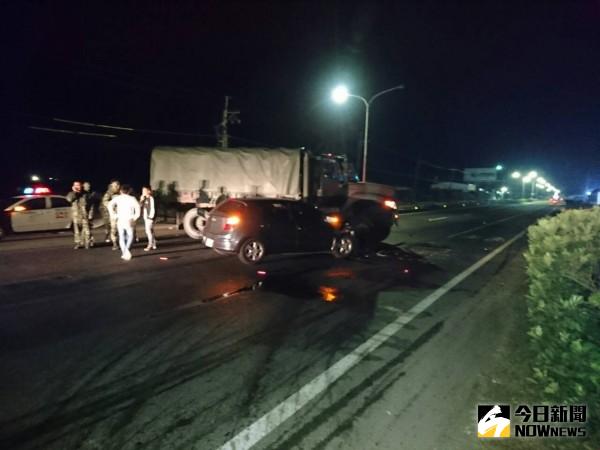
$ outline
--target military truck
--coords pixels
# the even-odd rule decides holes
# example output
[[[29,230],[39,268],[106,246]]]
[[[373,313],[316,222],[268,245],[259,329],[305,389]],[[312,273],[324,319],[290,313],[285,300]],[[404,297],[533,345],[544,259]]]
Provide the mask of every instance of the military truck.
[[[194,239],[201,239],[208,212],[223,200],[230,198],[259,197],[292,199],[314,204],[327,214],[339,214],[340,226],[355,242],[354,248],[371,246],[385,239],[390,232],[396,207],[393,187],[372,183],[359,183],[345,156],[329,154],[315,154],[303,148],[247,148],[167,147],[154,147],[151,158],[150,180],[153,190],[165,192],[166,187],[170,185],[181,205],[189,207],[183,218],[183,227],[187,235]]]

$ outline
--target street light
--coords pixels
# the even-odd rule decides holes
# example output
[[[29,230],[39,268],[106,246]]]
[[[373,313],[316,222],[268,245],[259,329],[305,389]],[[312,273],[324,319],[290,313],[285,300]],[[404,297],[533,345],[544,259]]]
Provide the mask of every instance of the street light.
[[[333,101],[339,104],[345,103],[349,97],[356,98],[362,101],[365,106],[365,121],[364,132],[363,153],[362,176],[362,182],[366,182],[367,157],[368,147],[369,110],[372,102],[377,98],[387,93],[404,88],[402,84],[379,92],[375,94],[368,100],[361,96],[350,93],[346,87],[342,85],[335,87],[331,94],[331,97]]]
[[[497,164],[499,165],[495,165],[497,166],[495,167],[496,171],[500,171],[503,170],[503,166],[501,164]]]
[[[331,96],[332,100],[337,103],[340,104],[345,103],[349,96],[349,92],[345,86],[338,86],[332,91]]]
[[[521,178],[521,173],[518,171],[516,171],[512,173],[511,176],[513,179],[517,179]]]
[[[532,182],[532,183],[531,192],[530,196],[533,197],[534,193],[534,184],[536,184],[531,181],[534,181],[537,177],[538,175],[536,171],[530,171],[527,175],[527,176],[523,178],[522,195],[524,199],[524,184],[527,183],[531,182]]]
[[[527,176],[522,177],[522,198],[525,198],[525,184],[531,182],[533,178],[531,175],[531,171]]]

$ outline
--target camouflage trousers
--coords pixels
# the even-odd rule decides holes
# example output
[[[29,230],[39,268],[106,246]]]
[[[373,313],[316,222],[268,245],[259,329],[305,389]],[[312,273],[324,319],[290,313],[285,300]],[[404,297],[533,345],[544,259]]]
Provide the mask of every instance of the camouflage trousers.
[[[114,246],[118,245],[117,244],[117,228],[116,219],[111,219],[109,212],[104,208],[101,209],[105,232],[105,236],[104,240],[110,240]]]
[[[83,217],[79,218],[75,217],[73,221],[74,241],[75,245],[89,247],[90,243],[90,234],[89,221]]]

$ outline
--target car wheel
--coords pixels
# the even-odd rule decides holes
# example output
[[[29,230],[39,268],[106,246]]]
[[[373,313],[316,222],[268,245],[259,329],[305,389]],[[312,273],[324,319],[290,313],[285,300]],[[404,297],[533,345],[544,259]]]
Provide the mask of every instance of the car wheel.
[[[337,258],[346,258],[352,255],[355,247],[354,237],[349,234],[345,234],[334,238],[331,249],[333,255]]]
[[[257,239],[251,238],[244,241],[241,245],[238,252],[238,256],[241,261],[246,264],[256,264],[263,260],[265,253],[265,247],[262,241]]]

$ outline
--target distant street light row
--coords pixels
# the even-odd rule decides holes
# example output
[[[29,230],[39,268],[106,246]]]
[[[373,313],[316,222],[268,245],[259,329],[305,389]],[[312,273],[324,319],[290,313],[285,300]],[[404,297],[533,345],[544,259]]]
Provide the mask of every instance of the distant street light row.
[[[368,100],[362,96],[350,93],[345,85],[338,85],[331,93],[331,98],[335,103],[342,104],[346,102],[348,98],[356,98],[363,102],[365,106],[365,119],[363,149],[362,174],[362,182],[367,182],[367,166],[368,144],[369,119],[370,105],[377,98],[387,93],[404,88],[402,84],[379,92],[375,94]],[[544,189],[548,192],[553,192],[555,196],[561,192],[542,177],[538,177],[537,171],[530,171],[528,174],[523,176],[518,170],[510,174],[513,179],[522,179],[522,197],[525,197],[525,184],[532,183],[531,196],[535,196],[535,188]],[[501,171],[505,168],[499,164],[495,167],[497,171]],[[502,195],[508,193],[508,188],[503,187]]]
[[[535,189],[536,187],[541,190],[545,190],[547,192],[552,192],[554,196],[560,194],[561,191],[555,187],[549,182],[542,177],[537,175],[539,174],[535,171],[531,171],[526,175],[522,175],[519,171],[515,171],[510,175],[514,179],[522,179],[522,197],[525,197],[525,184],[531,183],[531,196],[535,196]]]

